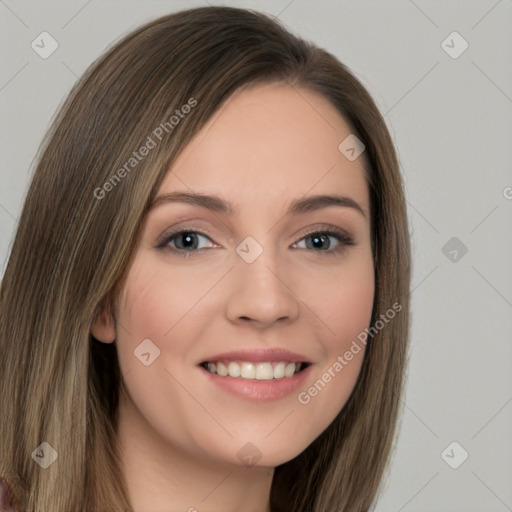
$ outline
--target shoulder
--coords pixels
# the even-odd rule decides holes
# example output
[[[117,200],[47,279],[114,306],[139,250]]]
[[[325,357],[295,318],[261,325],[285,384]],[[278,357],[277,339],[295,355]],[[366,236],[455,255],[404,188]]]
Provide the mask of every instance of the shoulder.
[[[19,512],[19,509],[15,507],[13,501],[13,497],[9,483],[5,479],[0,477],[0,512]]]

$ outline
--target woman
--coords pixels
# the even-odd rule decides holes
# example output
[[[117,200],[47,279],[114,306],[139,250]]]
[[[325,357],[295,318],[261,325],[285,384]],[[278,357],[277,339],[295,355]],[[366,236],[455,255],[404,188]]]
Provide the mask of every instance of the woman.
[[[60,110],[45,141],[24,207],[1,289],[0,315],[2,418],[0,474],[9,485],[14,508],[21,511],[286,511],[367,511],[375,501],[394,439],[405,368],[408,334],[410,259],[405,201],[395,151],[384,122],[368,92],[334,56],[294,36],[264,14],[228,7],[209,7],[180,12],[153,21],[125,37],[89,68]]]

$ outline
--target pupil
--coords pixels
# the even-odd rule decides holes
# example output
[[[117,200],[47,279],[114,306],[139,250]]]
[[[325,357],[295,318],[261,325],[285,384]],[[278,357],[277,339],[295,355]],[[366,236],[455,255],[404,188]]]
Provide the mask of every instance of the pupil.
[[[189,249],[193,248],[197,248],[197,240],[194,239],[194,235],[190,233],[183,233],[179,239],[177,239],[184,243],[184,247],[183,248]]]
[[[326,247],[323,247],[324,249],[328,249],[330,244],[328,237],[326,235],[322,235],[320,236],[316,235],[311,237],[313,242],[313,247],[322,249],[322,244],[322,243],[326,243]]]

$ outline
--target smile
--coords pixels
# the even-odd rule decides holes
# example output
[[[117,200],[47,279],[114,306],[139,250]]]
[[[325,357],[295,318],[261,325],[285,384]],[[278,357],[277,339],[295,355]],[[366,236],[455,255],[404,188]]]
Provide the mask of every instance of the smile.
[[[255,363],[251,362],[235,361],[217,361],[215,362],[206,362],[201,365],[211,373],[216,374],[222,377],[232,377],[250,380],[267,380],[291,378],[306,367],[308,363],[278,362],[259,362]]]
[[[206,361],[198,366],[209,384],[215,388],[251,401],[257,402],[281,399],[293,394],[300,388],[304,387],[314,366],[308,362],[299,362],[295,363],[283,361],[272,362],[268,361],[248,362],[238,360],[236,361]]]

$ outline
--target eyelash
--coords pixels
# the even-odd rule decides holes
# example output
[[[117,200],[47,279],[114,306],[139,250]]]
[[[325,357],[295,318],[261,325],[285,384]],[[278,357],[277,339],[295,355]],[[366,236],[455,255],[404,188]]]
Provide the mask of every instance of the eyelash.
[[[339,245],[333,249],[322,250],[306,249],[323,256],[335,256],[344,252],[347,246],[354,246],[353,240],[344,230],[336,228],[328,227],[324,228],[320,227],[303,235],[301,239],[297,243],[313,235],[326,235],[338,239]],[[193,257],[194,253],[198,253],[204,249],[185,250],[177,248],[171,247],[168,244],[174,239],[185,233],[190,234],[195,234],[203,236],[207,238],[212,242],[212,237],[208,233],[196,228],[190,227],[162,235],[157,242],[156,248],[162,250],[166,250],[185,258]]]

